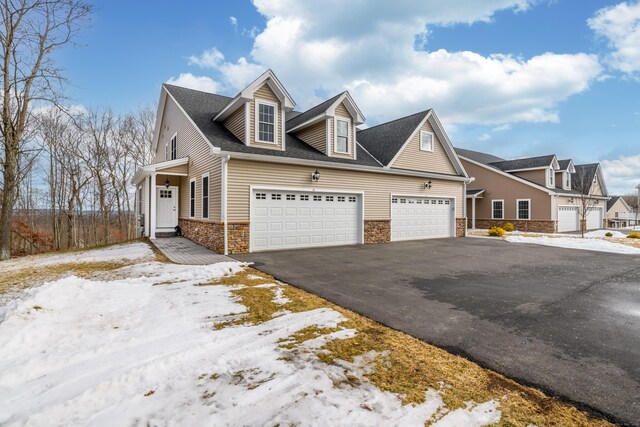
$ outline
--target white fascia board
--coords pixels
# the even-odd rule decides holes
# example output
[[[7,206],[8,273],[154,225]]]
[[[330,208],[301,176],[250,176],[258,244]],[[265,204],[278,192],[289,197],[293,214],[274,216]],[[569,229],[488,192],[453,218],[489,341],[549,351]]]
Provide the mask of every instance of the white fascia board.
[[[317,123],[323,120],[326,116],[326,112],[324,112],[320,114],[294,127],[286,130],[286,133],[294,132],[296,131]]]
[[[462,159],[477,166],[481,167],[485,169],[514,180],[529,186],[535,189],[542,191],[547,194],[552,195],[556,195],[558,194],[546,188],[533,183],[523,179],[515,175],[510,174],[501,170],[484,164],[479,162],[475,161],[463,156],[458,156]]]
[[[163,118],[164,108],[168,91],[163,84],[161,90],[160,96],[158,104],[158,108],[156,114],[156,121],[154,129],[153,137],[152,142],[152,150],[154,157],[157,150],[157,146],[159,141],[160,128]]]
[[[365,123],[365,118],[361,111],[347,90],[327,109],[327,114],[331,116],[335,116],[335,111],[337,107],[340,103],[345,102],[347,110],[348,110],[354,120],[355,126]]]
[[[218,155],[228,155],[232,158],[239,159],[259,161],[272,163],[300,165],[325,168],[368,172],[388,174],[392,175],[411,176],[460,182],[469,182],[469,177],[453,176],[440,174],[406,170],[381,168],[369,166],[345,164],[302,159],[247,153],[225,151],[221,151]]]
[[[212,121],[224,120],[228,117],[247,101],[247,98],[243,98],[239,93],[214,117],[213,117]]]

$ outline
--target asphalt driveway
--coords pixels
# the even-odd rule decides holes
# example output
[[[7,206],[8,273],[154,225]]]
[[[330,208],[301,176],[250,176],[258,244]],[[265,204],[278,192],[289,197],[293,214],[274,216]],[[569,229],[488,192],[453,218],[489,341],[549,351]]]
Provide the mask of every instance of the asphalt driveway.
[[[512,243],[488,239],[462,238],[418,241],[259,253],[236,257],[241,260],[256,262],[256,267],[285,282],[292,284],[373,319],[472,360],[521,382],[537,386],[549,392],[610,416],[620,423],[635,425],[640,424],[640,256],[621,255]]]

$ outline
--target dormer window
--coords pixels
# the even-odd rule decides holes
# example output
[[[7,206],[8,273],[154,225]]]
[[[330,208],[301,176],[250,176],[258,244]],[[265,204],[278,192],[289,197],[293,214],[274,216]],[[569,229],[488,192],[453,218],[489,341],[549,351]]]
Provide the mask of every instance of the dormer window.
[[[425,131],[421,131],[420,134],[420,150],[424,151],[433,152],[433,134],[429,132]]]
[[[170,159],[173,160],[177,159],[177,134],[176,132],[171,139],[170,146]]]
[[[256,138],[257,142],[276,144],[277,124],[277,104],[265,101],[260,101],[256,100],[257,107],[256,110]]]
[[[569,172],[567,171],[563,171],[563,188],[566,190],[570,190],[571,188],[571,177]]]
[[[555,175],[554,170],[553,168],[549,168],[548,170],[547,168],[547,187],[551,188],[555,187]]]
[[[349,154],[349,121],[347,120],[337,118],[336,121],[336,137],[334,150],[336,153]]]

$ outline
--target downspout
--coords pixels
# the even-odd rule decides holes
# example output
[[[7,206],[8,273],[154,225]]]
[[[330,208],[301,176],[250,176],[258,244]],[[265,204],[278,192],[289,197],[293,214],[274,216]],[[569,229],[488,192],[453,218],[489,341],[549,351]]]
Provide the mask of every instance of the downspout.
[[[223,225],[224,255],[228,255],[228,235],[227,212],[227,177],[228,163],[230,159],[231,155],[226,155],[221,157],[222,164],[221,165],[221,179],[222,183],[221,206],[221,214]]]

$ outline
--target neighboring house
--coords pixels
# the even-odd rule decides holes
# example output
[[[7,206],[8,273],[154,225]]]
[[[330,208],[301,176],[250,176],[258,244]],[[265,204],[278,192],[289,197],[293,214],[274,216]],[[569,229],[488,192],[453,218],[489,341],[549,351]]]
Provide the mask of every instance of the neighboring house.
[[[617,228],[622,228],[636,225],[636,215],[633,210],[621,196],[613,196],[607,203],[607,211],[606,215],[608,227]]]
[[[155,161],[137,172],[133,180],[137,187],[137,210],[141,213],[142,233],[152,239],[162,234],[171,234],[178,224],[184,236],[222,253],[241,253],[267,250],[458,236],[465,236],[465,191],[469,178],[435,113],[429,110],[363,130],[355,129],[366,120],[348,91],[341,93],[304,112],[295,111],[295,103],[275,75],[268,70],[233,98],[169,85],[162,85],[153,144]]]
[[[595,229],[604,227],[605,209],[608,198],[601,170],[599,164],[583,165],[574,165],[571,160],[558,160],[555,155],[551,155],[511,160],[507,160],[486,153],[456,148],[465,170],[476,179],[467,191],[469,228],[488,228],[512,222],[517,230],[552,233],[557,232],[579,231],[582,218],[581,211],[586,212],[586,229]]]

